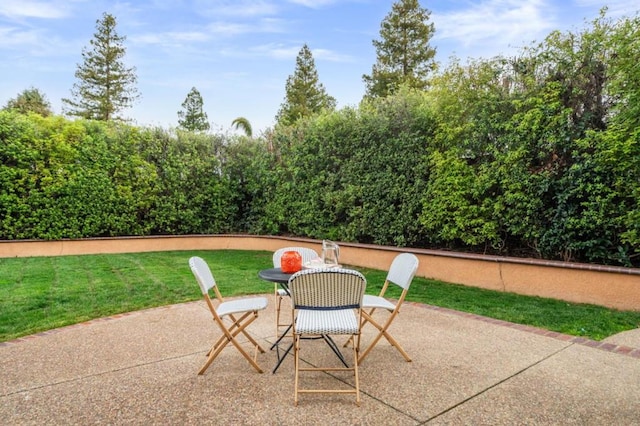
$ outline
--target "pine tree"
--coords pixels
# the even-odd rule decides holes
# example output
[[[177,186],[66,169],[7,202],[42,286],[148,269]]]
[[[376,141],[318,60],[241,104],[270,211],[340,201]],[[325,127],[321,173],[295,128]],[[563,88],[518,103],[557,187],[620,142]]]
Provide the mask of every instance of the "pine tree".
[[[203,100],[199,91],[193,86],[182,104],[182,110],[177,113],[179,118],[178,122],[180,127],[189,131],[206,131],[210,129],[210,126],[207,115],[203,110]]]
[[[311,51],[307,45],[305,44],[300,51],[296,59],[296,67],[293,75],[289,76],[286,83],[286,88],[285,99],[280,108],[276,116],[277,122],[284,124],[292,124],[299,119],[313,114],[319,112],[323,109],[333,109],[336,105],[336,100],[326,93],[324,86],[319,81],[318,75],[314,60]]]
[[[33,88],[26,89],[17,95],[17,97],[9,100],[3,110],[16,110],[23,114],[30,112],[36,113],[46,117],[52,114],[51,105],[44,94],[42,94],[37,88]]]
[[[428,23],[431,13],[428,9],[422,8],[417,0],[399,0],[392,5],[392,10],[381,23],[380,36],[382,40],[374,40],[373,44],[376,50],[377,62],[373,67],[371,75],[363,75],[363,79],[366,85],[366,97],[384,97],[395,92],[402,84],[422,90],[426,88],[428,74],[436,68],[435,56],[436,50],[430,46],[429,42],[435,31],[434,23]]]
[[[122,61],[127,51],[123,45],[126,37],[116,34],[116,19],[108,13],[104,13],[102,19],[96,21],[96,32],[90,41],[91,49],[84,48],[82,52],[83,64],[78,65],[75,76],[78,81],[74,84],[71,91],[73,99],[62,99],[66,114],[83,118],[107,121],[120,118],[115,115],[122,110],[131,106],[140,96],[135,86],[137,79],[135,72],[135,67],[127,68]]]

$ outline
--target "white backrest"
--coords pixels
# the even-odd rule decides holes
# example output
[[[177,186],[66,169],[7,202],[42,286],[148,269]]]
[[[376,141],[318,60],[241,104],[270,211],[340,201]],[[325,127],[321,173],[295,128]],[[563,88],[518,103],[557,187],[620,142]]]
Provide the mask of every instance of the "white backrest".
[[[208,291],[216,285],[215,280],[213,276],[207,263],[200,257],[194,256],[189,259],[189,264],[192,271],[201,289],[203,295],[208,294]]]
[[[401,253],[395,257],[391,265],[386,279],[391,282],[405,289],[408,289],[417,271],[419,263],[418,259],[414,254],[408,253]]]
[[[362,274],[355,270],[340,268],[327,268],[325,269],[309,269],[298,272],[291,276],[288,285],[291,295],[292,303],[296,309],[324,309],[328,310],[335,309],[360,308],[366,286],[366,279]]]
[[[273,264],[274,268],[279,268],[281,265],[281,258],[284,252],[289,251],[294,251],[298,252],[301,256],[303,265],[309,261],[315,259],[319,257],[316,251],[312,249],[303,247],[286,247],[276,250],[273,254]]]

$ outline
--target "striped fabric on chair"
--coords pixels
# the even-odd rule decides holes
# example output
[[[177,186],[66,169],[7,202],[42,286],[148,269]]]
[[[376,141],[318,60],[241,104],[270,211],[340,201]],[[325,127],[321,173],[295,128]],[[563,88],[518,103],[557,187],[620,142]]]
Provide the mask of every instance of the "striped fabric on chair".
[[[295,386],[294,403],[298,405],[298,393],[352,393],[356,395],[356,403],[360,406],[360,400],[358,370],[358,355],[360,340],[361,307],[366,285],[366,280],[363,275],[354,270],[338,268],[329,269],[312,269],[300,271],[292,276],[289,281],[289,287],[292,301],[294,322],[293,326],[295,369]],[[330,335],[347,335],[353,339],[353,366],[337,367],[300,367],[300,346],[302,336],[321,336],[333,344],[336,350],[335,343],[330,339]],[[304,371],[352,371],[355,379],[355,390],[335,389],[299,389],[299,373]]]

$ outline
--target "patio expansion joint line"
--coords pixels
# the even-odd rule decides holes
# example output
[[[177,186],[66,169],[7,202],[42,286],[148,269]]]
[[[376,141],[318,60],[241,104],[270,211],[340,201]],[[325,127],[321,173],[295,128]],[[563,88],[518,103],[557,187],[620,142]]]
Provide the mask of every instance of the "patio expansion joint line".
[[[386,401],[375,396],[362,389],[362,385],[361,384],[360,393],[381,404],[410,419],[416,421],[419,425],[422,420],[390,404]],[[341,382],[346,385],[353,387],[355,390],[355,386],[344,379],[335,374],[328,372],[323,372],[324,374],[333,378]],[[306,360],[301,359],[304,363],[312,367],[318,367],[318,366]]]
[[[451,411],[484,394],[494,388],[504,383],[534,367],[564,351],[574,344],[569,344],[527,366],[497,382],[468,397],[448,408],[436,414],[420,424],[425,425]]]
[[[20,389],[0,395],[0,399],[10,396],[37,390],[75,382],[90,378],[129,370],[144,366],[156,364],[168,361],[191,356],[205,352],[201,350],[196,352],[174,356],[128,366],[99,372],[80,376],[54,382],[44,384],[23,389]]]
[[[365,391],[364,392],[361,388],[360,392],[375,401],[382,405],[387,407],[392,410],[408,418],[418,423],[416,424],[422,424],[422,420],[398,408],[384,400],[374,396]]]

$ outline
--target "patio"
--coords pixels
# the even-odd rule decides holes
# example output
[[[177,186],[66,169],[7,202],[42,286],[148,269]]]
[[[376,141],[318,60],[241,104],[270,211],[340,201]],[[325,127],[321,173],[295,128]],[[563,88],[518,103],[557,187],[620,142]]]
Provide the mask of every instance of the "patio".
[[[351,396],[303,395],[298,407],[293,406],[293,359],[289,357],[275,375],[270,372],[277,358],[274,350],[257,357],[266,372],[258,375],[234,348],[225,349],[202,377],[196,374],[216,333],[203,301],[141,311],[93,321],[0,344],[0,418],[6,424],[312,424],[616,424],[638,424],[640,420],[640,330],[628,331],[601,343],[425,305],[406,303],[391,330],[414,360],[407,364],[396,350],[384,342],[380,343],[361,365],[362,406],[358,408]],[[270,305],[250,328],[266,349],[274,337],[273,295],[267,295]],[[317,352],[305,346],[302,358],[313,363],[315,357],[335,357],[320,341]],[[372,336],[373,329],[364,328],[363,345]],[[318,383],[327,378],[317,376]]]

